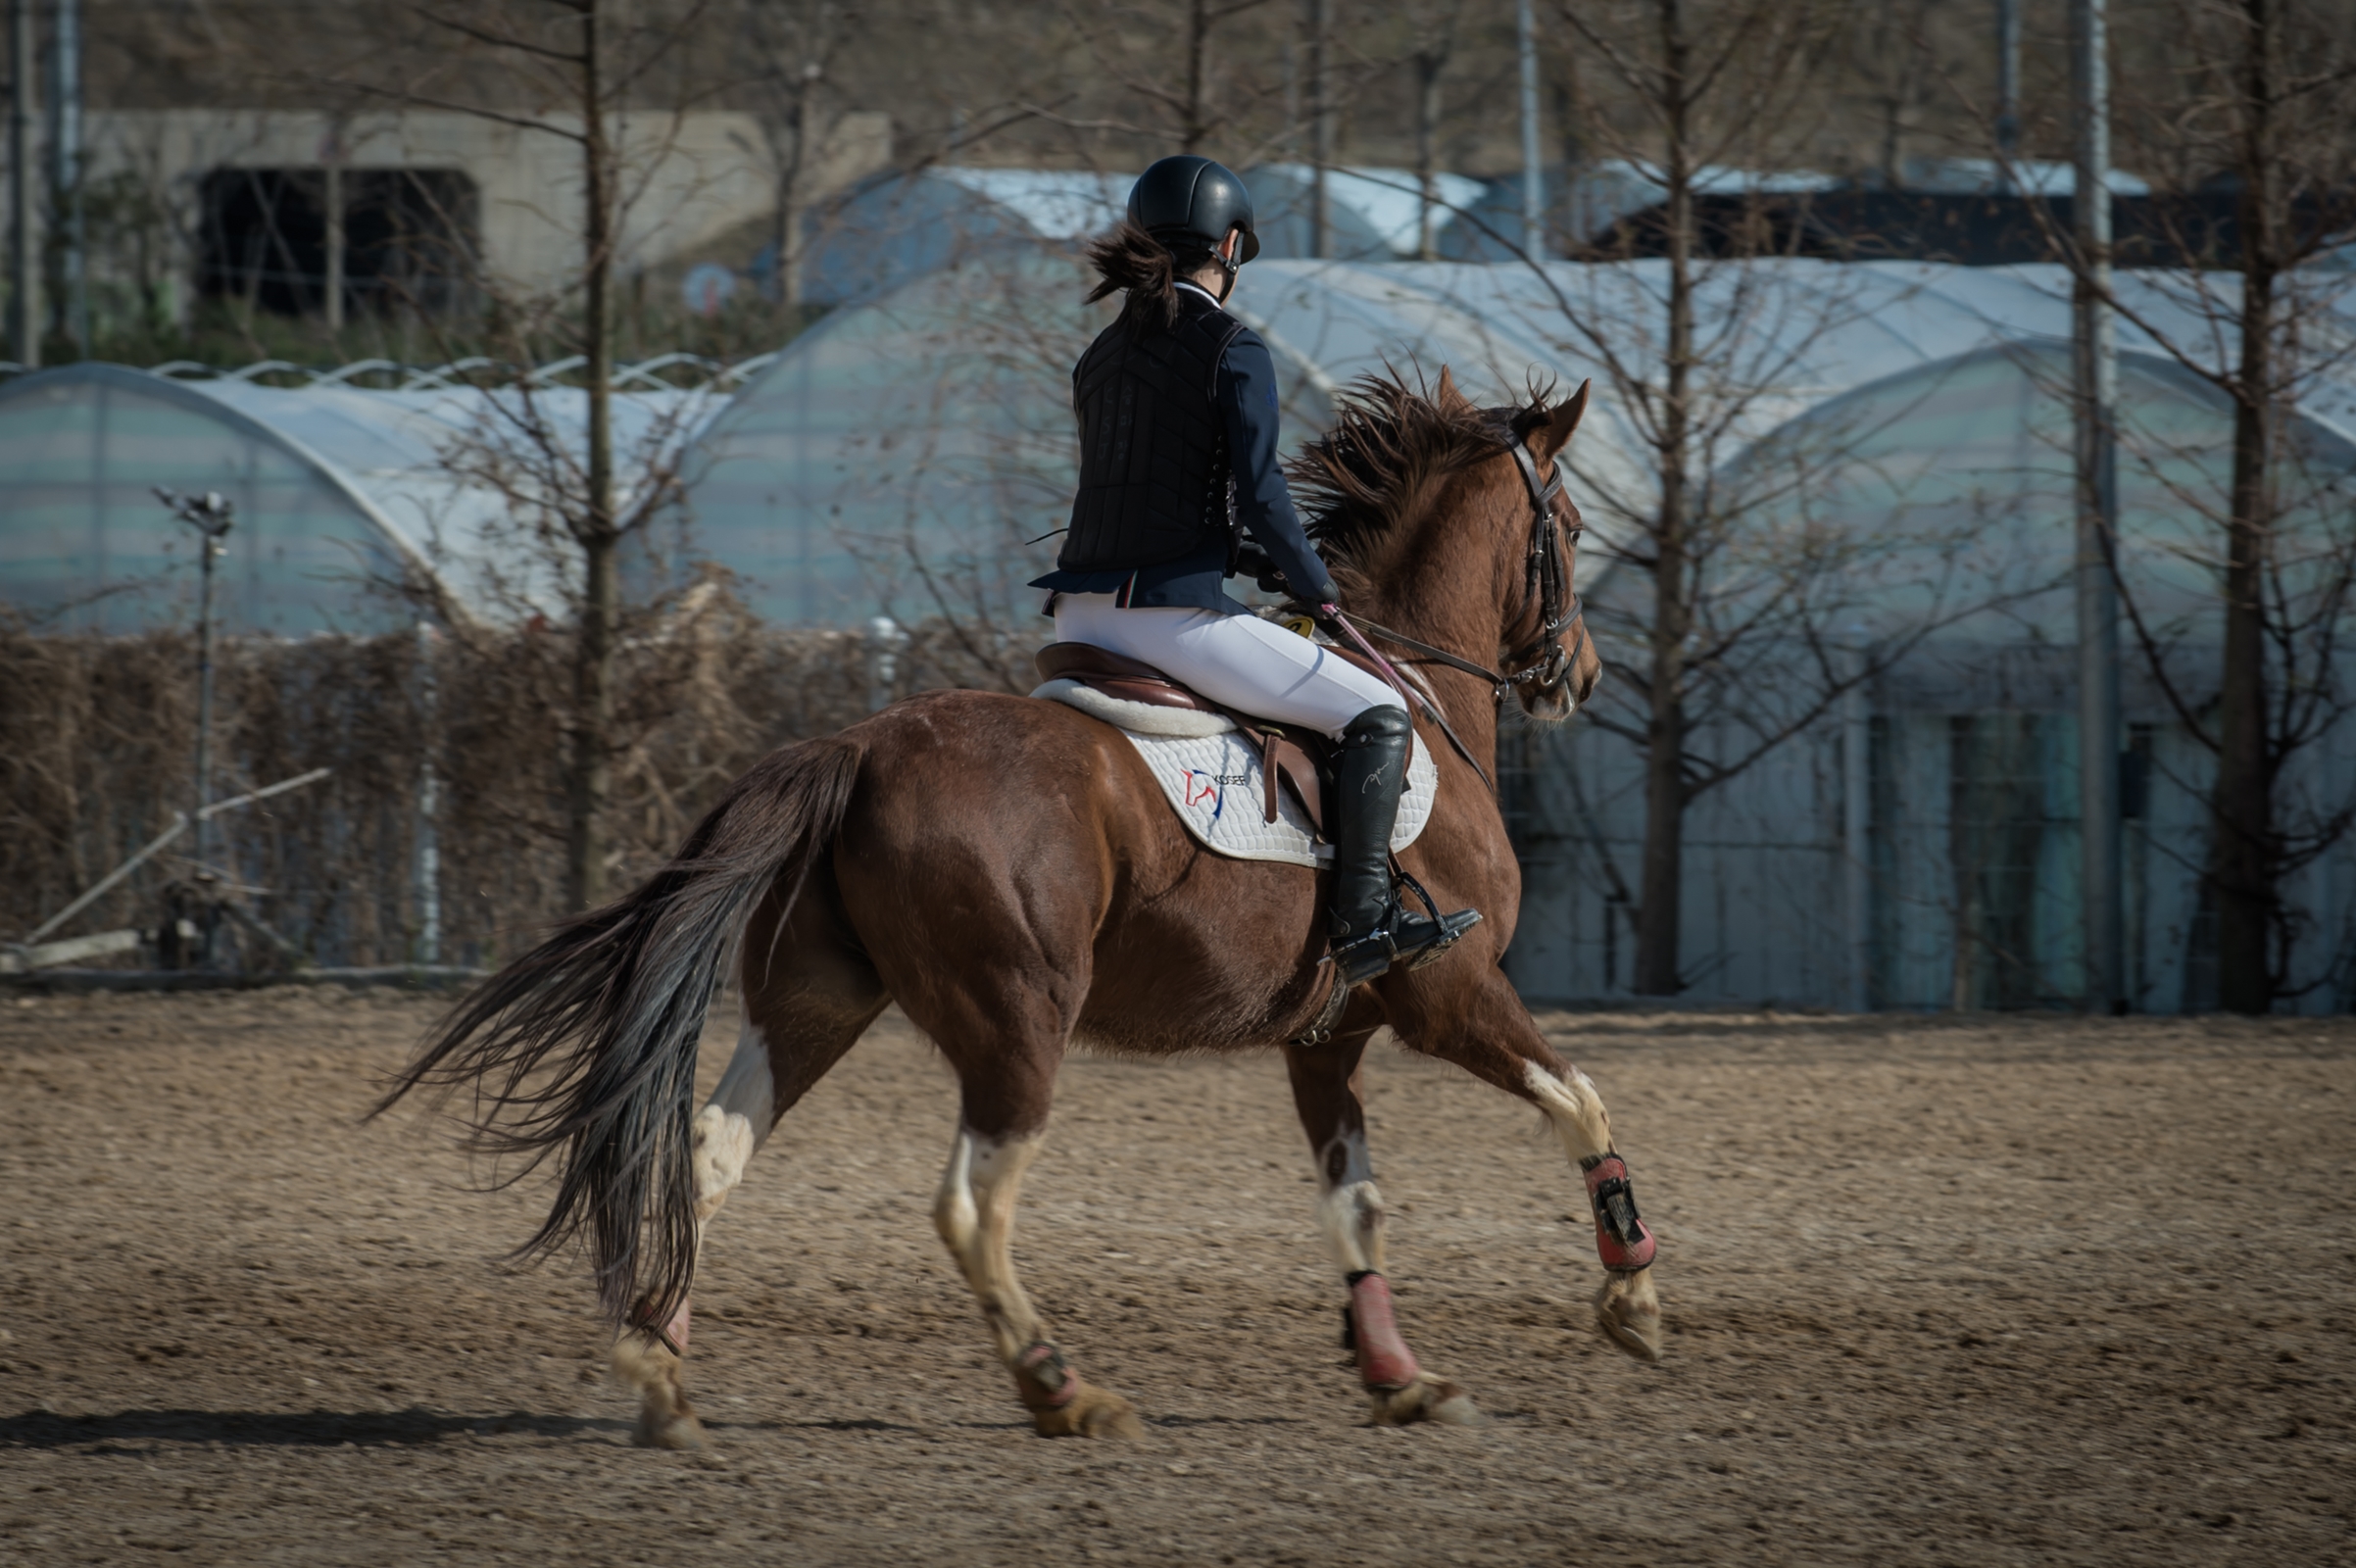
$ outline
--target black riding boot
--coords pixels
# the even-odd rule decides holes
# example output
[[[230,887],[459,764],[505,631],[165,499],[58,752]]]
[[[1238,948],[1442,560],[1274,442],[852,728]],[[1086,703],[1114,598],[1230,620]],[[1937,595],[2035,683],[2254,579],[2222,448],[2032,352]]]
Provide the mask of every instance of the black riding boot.
[[[1403,709],[1383,705],[1358,715],[1345,730],[1336,755],[1333,805],[1334,880],[1329,918],[1333,958],[1347,987],[1379,977],[1399,960],[1417,967],[1436,958],[1482,917],[1477,910],[1461,910],[1437,920],[1402,908],[1394,893],[1389,846],[1403,789],[1412,725]]]

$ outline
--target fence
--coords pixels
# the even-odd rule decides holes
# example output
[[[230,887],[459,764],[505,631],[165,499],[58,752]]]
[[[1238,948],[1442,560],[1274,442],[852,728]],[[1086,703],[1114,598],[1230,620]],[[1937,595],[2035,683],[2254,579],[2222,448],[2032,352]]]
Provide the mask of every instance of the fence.
[[[1897,669],[1730,783],[1700,797],[1687,816],[1681,955],[1688,1004],[1929,1009],[2077,1007],[2084,1002],[2077,729],[2070,649],[1973,649],[1959,659]],[[1506,966],[1531,1000],[1597,1004],[1632,999],[1637,876],[1644,829],[1641,762],[1633,747],[1589,724],[1525,738],[1508,802],[1526,873],[1521,924]],[[2136,1010],[2206,1011],[2217,1000],[2215,933],[2205,886],[2213,760],[2150,691],[2130,678],[2123,851],[2128,986]],[[2324,1013],[2356,1007],[2356,844],[2344,839],[2281,883],[2294,938],[2289,967],[2293,1010]],[[2356,797],[2356,726],[2344,725],[2292,760],[2277,798],[2328,804]]]
[[[523,630],[457,639],[438,634],[225,640],[217,651],[216,799],[325,765],[325,780],[215,819],[207,858],[229,892],[307,959],[324,965],[494,964],[527,944],[563,911],[563,773],[571,680],[569,641],[561,633]],[[0,933],[24,934],[170,825],[193,802],[194,641],[185,635],[48,636],[0,631]],[[614,878],[625,887],[661,860],[728,780],[770,747],[852,723],[876,703],[874,646],[859,633],[768,629],[723,607],[646,629],[623,647],[614,729]],[[112,927],[156,927],[170,890],[196,869],[184,839],[77,916],[63,936]],[[1004,682],[954,636],[920,626],[900,645],[890,690]]]
[[[2064,650],[1972,655],[1964,683],[1899,670],[1693,807],[1687,819],[1684,963],[1687,1004],[1939,1009],[2071,1006],[2079,1003],[2077,748]],[[327,779],[219,819],[210,859],[263,922],[319,964],[498,963],[562,913],[563,786],[570,647],[563,634],[526,630],[494,635],[229,640],[221,650],[217,798],[327,766]],[[624,646],[615,727],[614,881],[625,886],[656,864],[726,782],[768,747],[852,723],[886,695],[934,686],[1021,684],[1020,649],[973,646],[943,626],[917,627],[879,688],[873,643],[858,633],[775,630],[723,606],[643,629]],[[161,831],[192,797],[193,646],[185,635],[48,636],[0,632],[0,933],[23,934]],[[1499,776],[1526,881],[1509,971],[1531,1001],[1590,1003],[1631,999],[1643,798],[1637,754],[1591,723],[1549,732],[1506,731]],[[2131,994],[2144,1011],[2203,1010],[2217,996],[2214,937],[2203,891],[2208,758],[2182,728],[2133,691],[2125,884]],[[2356,845],[2342,843],[2287,880],[2300,1011],[2356,1005]],[[193,870],[183,840],[59,933],[156,925],[170,887]],[[2336,800],[2356,777],[2356,737],[2343,734],[2302,756],[2283,788]]]

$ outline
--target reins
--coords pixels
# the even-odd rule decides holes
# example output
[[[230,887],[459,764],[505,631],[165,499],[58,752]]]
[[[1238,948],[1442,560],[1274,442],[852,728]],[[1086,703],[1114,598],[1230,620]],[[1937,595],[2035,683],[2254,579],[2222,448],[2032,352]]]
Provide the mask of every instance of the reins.
[[[1389,661],[1371,645],[1355,623],[1334,604],[1318,606],[1320,614],[1339,627],[1351,643],[1374,663],[1379,673],[1412,708],[1419,709],[1429,720],[1438,726],[1458,756],[1470,765],[1494,795],[1496,787],[1485,768],[1458,735],[1434,700],[1424,698],[1411,689]],[[1392,635],[1369,623],[1368,628],[1380,635]]]
[[[1318,607],[1321,614],[1339,626],[1396,689],[1439,727],[1456,752],[1495,792],[1491,778],[1433,702],[1418,698],[1367,639],[1370,635],[1490,683],[1498,704],[1517,685],[1534,684],[1541,693],[1554,691],[1566,677],[1576,656],[1565,652],[1557,639],[1574,620],[1580,623],[1582,648],[1586,640],[1581,598],[1569,589],[1554,509],[1564,490],[1560,462],[1551,465],[1552,474],[1543,481],[1525,441],[1516,439],[1510,447],[1533,509],[1532,537],[1526,557],[1524,610],[1536,602],[1541,629],[1504,661],[1512,664],[1546,650],[1544,660],[1509,675],[1330,605]],[[1574,546],[1582,527],[1575,524],[1568,529]]]

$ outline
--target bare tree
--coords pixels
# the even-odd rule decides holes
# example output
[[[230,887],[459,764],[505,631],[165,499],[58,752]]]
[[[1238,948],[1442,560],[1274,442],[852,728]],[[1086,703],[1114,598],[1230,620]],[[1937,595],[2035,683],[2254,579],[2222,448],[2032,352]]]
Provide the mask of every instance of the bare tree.
[[[2115,430],[2121,459],[2166,484],[2187,515],[2207,519],[2215,544],[2175,553],[2216,583],[2215,617],[2173,615],[2131,571],[2116,570],[2128,625],[2155,684],[2184,729],[2216,760],[2203,883],[2214,915],[2219,1005],[2258,1013],[2299,989],[2291,963],[2303,921],[2282,899],[2281,883],[2342,840],[2356,817],[2356,791],[2292,789],[2296,760],[2329,737],[2356,704],[2340,647],[2348,613],[2356,608],[2356,516],[2344,456],[2319,451],[2301,407],[2356,364],[2356,337],[2344,309],[2352,282],[2343,268],[2314,264],[2356,235],[2356,157],[2345,128],[2356,117],[2356,20],[2320,0],[2164,0],[2123,45],[2135,69],[2118,73],[2117,133],[2126,159],[2150,176],[2149,242],[2168,270],[2142,271],[2105,296],[2123,319],[2232,410],[2230,470],[2221,493],[2163,477],[2186,454],[2127,422]],[[2084,284],[2095,277],[2061,224],[2036,209],[2051,243]],[[2231,226],[2218,223],[2217,190],[2231,192]]]
[[[1808,73],[1829,41],[1822,12],[1770,0],[1693,5],[1689,0],[1566,0],[1559,13],[1607,85],[1605,93],[1578,95],[1593,109],[1586,140],[1648,167],[1665,194],[1658,216],[1667,275],[1656,299],[1660,336],[1636,344],[1566,297],[1563,313],[1597,358],[1647,445],[1652,490],[1614,507],[1627,531],[1616,555],[1647,577],[1651,591],[1637,662],[1613,662],[1641,716],[1622,728],[1644,756],[1646,830],[1638,899],[1635,990],[1645,995],[1678,993],[1684,815],[1695,796],[1736,771],[1693,755],[1693,702],[1759,625],[1740,622],[1706,639],[1714,570],[1734,518],[1709,487],[1712,465],[1783,367],[1759,363],[1745,319],[1756,300],[1738,300],[1716,333],[1704,336],[1695,315],[1701,280],[1693,198],[1702,168],[1740,153],[1764,162],[1798,117]]]
[[[1896,189],[1904,185],[1904,145],[1919,107],[1932,80],[1932,57],[1924,26],[1936,0],[1890,0],[1872,9],[1872,25],[1845,30],[1859,53],[1853,68],[1870,83],[1879,124],[1876,154],[1876,174],[1884,188]]]
[[[777,204],[771,244],[782,302],[800,305],[804,247],[803,217],[823,178],[826,153],[842,118],[830,75],[848,47],[858,38],[867,18],[866,8],[853,0],[744,0],[742,20],[747,43],[754,60],[754,81],[763,102],[777,182]]]
[[[1940,537],[1896,517],[1871,537],[1821,512],[1820,501],[1848,481],[1874,438],[1907,410],[1889,406],[1784,426],[1786,399],[1820,378],[1821,346],[1891,298],[1830,278],[1801,285],[1776,265],[1764,214],[1715,211],[1705,235],[1697,199],[1704,181],[1729,165],[1767,173],[1792,165],[1821,125],[1845,11],[1758,0],[1563,0],[1562,13],[1595,86],[1565,95],[1585,111],[1581,144],[1640,169],[1661,191],[1659,203],[1619,229],[1627,249],[1658,259],[1643,267],[1539,268],[1574,350],[1593,360],[1639,449],[1627,467],[1601,444],[1572,451],[1573,468],[1599,506],[1595,539],[1614,574],[1633,574],[1643,589],[1597,583],[1590,609],[1613,677],[1589,716],[1636,750],[1644,771],[1644,835],[1636,890],[1635,991],[1674,996],[1690,982],[1681,962],[1686,814],[1699,797],[1737,778],[1825,717],[1848,692],[1905,659],[1931,635],[2037,586],[1975,552],[1968,526]],[[1903,623],[1890,624],[1881,611],[1901,591],[1914,607]]]
[[[1264,8],[1270,0],[1139,0],[1121,6],[1067,6],[1066,18],[1110,87],[1145,114],[1114,109],[1104,128],[1117,125],[1159,149],[1203,154],[1282,86],[1271,74],[1224,62],[1216,46],[1233,23]]]
[[[2146,424],[2123,405],[2110,431],[2120,463],[2194,525],[2180,537],[2148,532],[2108,541],[2114,580],[2140,666],[2184,732],[2216,764],[2210,777],[2169,772],[2175,784],[2206,799],[2211,830],[2200,847],[2152,846],[2198,874],[2205,919],[2192,937],[2213,950],[2219,1005],[2257,1013],[2331,977],[2298,978],[2294,953],[2313,921],[2284,899],[2282,884],[2343,840],[2356,819],[2356,791],[2310,765],[2355,703],[2339,644],[2356,600],[2356,475],[2300,410],[2356,365],[2346,272],[2327,255],[2356,236],[2356,158],[2343,129],[2356,106],[2356,25],[2334,8],[2298,0],[2157,0],[2128,9],[2113,35],[2113,139],[2151,193],[2136,199],[2131,272],[2096,272],[2067,214],[2031,201],[2027,211],[2079,288],[2101,298],[2156,353],[2209,386],[2230,416],[2222,477],[2215,445]],[[2019,131],[1942,67],[1947,91],[2011,190],[2037,188],[2014,167]],[[2207,604],[2187,608],[2175,567],[2213,583]],[[2072,131],[2058,111],[2037,127],[2047,146],[2066,145]],[[2045,391],[2068,401],[2075,391],[2046,372]]]
[[[567,903],[577,909],[603,903],[607,881],[616,642],[621,622],[620,546],[655,509],[622,510],[616,491],[614,363],[614,289],[624,218],[634,193],[633,174],[661,162],[665,128],[659,115],[648,146],[629,146],[630,106],[654,87],[659,73],[708,15],[708,0],[634,5],[625,0],[496,0],[460,7],[435,1],[409,8],[424,31],[443,40],[453,67],[472,69],[476,91],[440,91],[433,75],[396,90],[363,81],[359,90],[399,102],[455,110],[571,145],[579,161],[578,267],[573,285],[552,298],[496,300],[518,347],[514,396],[497,404],[496,425],[455,461],[466,467],[484,450],[534,455],[520,462],[543,514],[555,520],[577,557],[572,691],[565,768]],[[547,418],[547,400],[534,396],[533,341],[568,338],[576,348],[583,413],[576,463],[570,434]]]
[[[1445,210],[1439,187],[1439,146],[1443,114],[1442,79],[1455,46],[1461,7],[1460,0],[1438,0],[1412,9],[1408,19],[1412,33],[1412,60],[1416,83],[1415,110],[1415,171],[1420,196],[1417,255],[1423,261],[1439,261],[1438,237]]]

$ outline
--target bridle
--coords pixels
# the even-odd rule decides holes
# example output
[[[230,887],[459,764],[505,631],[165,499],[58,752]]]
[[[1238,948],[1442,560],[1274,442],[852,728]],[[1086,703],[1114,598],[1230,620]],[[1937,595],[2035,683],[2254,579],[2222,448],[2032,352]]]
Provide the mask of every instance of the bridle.
[[[1587,640],[1581,598],[1570,587],[1561,535],[1567,534],[1573,550],[1584,525],[1575,517],[1566,523],[1557,514],[1563,503],[1562,467],[1558,458],[1543,481],[1525,439],[1516,439],[1510,447],[1532,507],[1532,526],[1526,561],[1524,596],[1516,619],[1536,609],[1540,629],[1502,662],[1512,665],[1544,653],[1543,659],[1508,674],[1329,606],[1319,606],[1320,615],[1330,619],[1374,664],[1388,682],[1437,725],[1454,750],[1494,791],[1488,772],[1431,700],[1415,697],[1390,664],[1367,641],[1368,635],[1409,650],[1427,660],[1487,680],[1498,705],[1516,685],[1534,685],[1541,694],[1557,691],[1575,663],[1576,653],[1565,653],[1558,638],[1575,620],[1580,623],[1582,650]]]
[[[1563,535],[1573,550],[1585,525],[1575,517],[1566,522],[1558,514],[1563,502],[1563,473],[1559,459],[1550,465],[1551,473],[1542,480],[1526,440],[1516,439],[1510,448],[1532,508],[1531,537],[1527,551],[1523,603],[1516,619],[1536,609],[1540,629],[1502,661],[1510,666],[1537,658],[1509,675],[1360,617],[1344,615],[1346,622],[1369,634],[1489,682],[1498,703],[1516,686],[1533,685],[1544,695],[1560,688],[1574,664],[1579,649],[1566,652],[1558,639],[1573,622],[1580,622],[1580,651],[1587,641],[1581,597],[1570,587]]]

